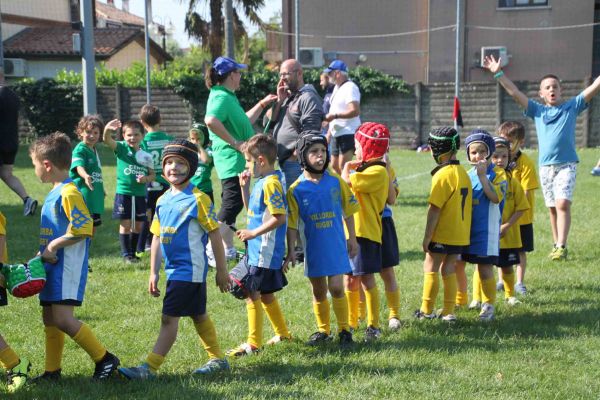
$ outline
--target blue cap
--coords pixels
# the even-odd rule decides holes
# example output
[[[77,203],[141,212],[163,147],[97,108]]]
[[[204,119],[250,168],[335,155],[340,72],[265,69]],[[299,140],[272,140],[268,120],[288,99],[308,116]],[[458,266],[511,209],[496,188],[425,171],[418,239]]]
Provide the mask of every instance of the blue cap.
[[[219,57],[213,62],[213,67],[216,71],[218,75],[224,75],[232,71],[242,69],[246,69],[248,66],[245,64],[239,64],[234,60],[230,58],[226,57]]]
[[[341,60],[335,60],[330,63],[330,65],[323,72],[328,73],[332,71],[337,70],[345,72],[349,72],[346,64]]]

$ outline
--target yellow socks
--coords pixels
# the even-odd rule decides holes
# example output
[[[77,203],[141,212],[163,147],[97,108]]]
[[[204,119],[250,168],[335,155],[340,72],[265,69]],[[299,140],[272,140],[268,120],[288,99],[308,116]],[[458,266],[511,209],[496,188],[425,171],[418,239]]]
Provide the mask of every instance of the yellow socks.
[[[106,353],[106,349],[98,340],[88,325],[82,322],[80,329],[77,333],[73,338],[74,341],[88,353],[94,362],[98,362],[102,360],[102,359]]]
[[[480,278],[479,273],[477,269],[474,270],[473,279],[473,301],[482,302],[482,287]]]
[[[422,312],[425,314],[432,314],[435,303],[439,289],[439,278],[437,272],[428,272],[424,274],[424,278],[423,291],[422,304],[420,310]]]
[[[509,273],[503,272],[502,276],[503,280],[505,294],[505,298],[514,297],[515,297],[515,292],[514,288],[515,284],[515,276],[514,272]]]
[[[442,312],[442,317],[450,314],[454,314],[455,303],[457,295],[457,286],[456,273],[451,273],[442,277],[444,289],[444,300]]]
[[[365,290],[365,294],[367,309],[368,326],[371,326],[375,328],[379,328],[379,320],[380,302],[378,290],[377,286],[375,286],[369,290]]]
[[[330,333],[330,313],[329,302],[327,298],[323,301],[318,302],[313,300],[313,310],[316,318],[318,330],[320,332],[326,333],[328,336]]]
[[[200,338],[203,347],[207,353],[210,359],[223,358],[224,356],[220,348],[217,338],[216,330],[214,324],[208,315],[206,319],[198,323],[194,323],[195,328]]]
[[[492,278],[481,280],[482,294],[482,302],[494,305],[496,297],[496,289],[495,280],[493,276]]]
[[[158,370],[164,361],[165,357],[155,353],[151,352],[152,353],[149,353],[146,359],[146,363],[147,363],[151,372],[156,374]]]
[[[65,333],[54,326],[45,326],[45,371],[52,372],[59,370],[61,366],[64,344]]]
[[[367,309],[366,308],[366,301],[360,300],[359,299],[358,308],[358,318],[363,321],[366,320]]]
[[[400,305],[400,290],[398,287],[396,290],[391,292],[385,291],[386,298],[387,302],[387,305],[389,309],[389,314],[388,319],[397,318],[395,319],[400,319],[399,315]]]
[[[349,315],[348,320],[349,318],[349,327],[356,329],[358,326],[358,322],[359,314],[358,310],[359,304],[359,292],[357,289],[356,291],[346,290],[345,293],[348,305]]]
[[[7,347],[0,351],[0,362],[5,370],[9,370],[19,364],[19,357],[9,345]]]
[[[246,304],[248,320],[248,338],[247,342],[252,345],[258,348],[262,347],[263,331],[263,316],[262,303],[260,299]]]
[[[341,332],[343,330],[349,331],[349,326],[348,319],[349,313],[347,299],[343,296],[338,298],[332,297],[333,309],[336,317],[338,328],[338,332]]]
[[[455,302],[457,306],[466,306],[468,303],[468,296],[466,292],[462,292],[457,290],[456,300]]]
[[[262,306],[268,317],[276,336],[277,335],[283,338],[291,338],[291,335],[288,329],[285,319],[278,301],[276,297],[273,302],[267,304],[263,302]]]

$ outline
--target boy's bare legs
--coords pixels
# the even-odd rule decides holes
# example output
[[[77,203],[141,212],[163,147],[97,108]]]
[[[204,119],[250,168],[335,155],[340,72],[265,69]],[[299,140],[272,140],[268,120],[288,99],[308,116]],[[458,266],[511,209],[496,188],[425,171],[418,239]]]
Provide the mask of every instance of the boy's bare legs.
[[[45,326],[55,326],[63,332],[72,337],[75,336],[82,326],[82,322],[74,317],[74,306],[53,304],[52,306],[42,308],[42,315]]]
[[[8,164],[0,165],[0,177],[10,189],[16,193],[24,201],[28,196],[26,191],[20,180],[13,174],[13,165]]]
[[[557,219],[557,212],[556,207],[548,207],[549,214],[553,239],[553,243],[555,247],[556,245],[558,240]]]
[[[398,286],[394,270],[394,268],[385,268],[381,270],[380,275],[384,283],[384,287],[386,292],[392,292],[397,290]]]
[[[337,174],[341,175],[344,165],[348,162],[352,160],[354,154],[354,150],[350,150],[350,151],[345,152],[338,155],[337,156],[333,155],[331,157],[333,167]]]
[[[163,357],[165,357],[170,350],[175,341],[177,337],[178,330],[178,326],[180,317],[169,316],[162,313],[161,324],[158,338],[153,348],[152,352]],[[204,313],[204,318],[206,315]]]
[[[556,199],[556,242],[557,246],[566,246],[571,223],[571,202],[566,199]]]
[[[527,260],[527,252],[519,252],[519,263],[516,268],[516,283],[524,284],[524,277],[526,272]]]

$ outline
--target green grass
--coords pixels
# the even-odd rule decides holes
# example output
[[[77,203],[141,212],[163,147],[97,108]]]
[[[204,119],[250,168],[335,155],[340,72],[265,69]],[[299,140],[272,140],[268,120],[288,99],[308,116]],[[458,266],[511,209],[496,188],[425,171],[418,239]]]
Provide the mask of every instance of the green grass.
[[[257,356],[233,361],[231,374],[202,378],[191,377],[189,372],[207,360],[190,320],[182,320],[178,339],[166,360],[157,381],[138,383],[115,379],[102,383],[90,382],[93,364],[85,352],[67,338],[63,361],[63,381],[57,385],[29,386],[12,398],[112,399],[257,398],[425,398],[429,399],[470,398],[597,398],[600,391],[600,371],[597,367],[600,356],[600,274],[596,227],[600,224],[597,196],[600,179],[589,176],[589,171],[598,157],[598,151],[587,149],[579,152],[582,160],[575,194],[568,262],[552,263],[546,257],[552,245],[548,217],[538,190],[535,226],[536,251],[529,257],[529,267],[526,280],[530,293],[517,308],[508,308],[499,301],[496,321],[486,325],[477,321],[475,312],[459,311],[457,324],[449,326],[439,321],[421,322],[412,319],[411,314],[420,304],[422,281],[422,254],[420,247],[425,221],[427,198],[433,161],[429,155],[405,151],[393,151],[393,160],[399,179],[401,193],[394,210],[402,261],[396,271],[401,290],[403,328],[394,334],[385,330],[381,340],[372,344],[358,344],[351,350],[341,353],[336,344],[313,349],[302,344],[315,329],[309,284],[300,267],[288,274],[289,286],[277,294],[296,341],[267,349]],[[84,305],[76,310],[76,315],[91,326],[101,341],[127,365],[139,364],[154,344],[159,328],[161,300],[150,297],[146,292],[148,271],[146,266],[127,266],[120,261],[116,223],[110,219],[115,182],[114,158],[104,149],[102,155],[107,193],[104,222],[92,244],[91,261],[94,271],[89,278]],[[23,300],[11,298],[9,306],[0,310],[0,331],[16,351],[33,362],[32,375],[42,373],[44,362],[44,335],[37,298]],[[37,246],[38,219],[22,217],[22,204],[10,190],[2,185],[0,205],[8,220],[8,243],[11,262],[27,259],[35,254]],[[218,292],[213,284],[214,270],[210,274],[208,310],[215,322],[221,346],[225,350],[245,340],[246,320],[244,303]],[[32,195],[41,201],[50,187],[37,183],[24,148],[19,153],[16,171]],[[265,320],[265,339],[273,333]],[[0,383],[0,398],[5,398],[5,385]],[[354,336],[358,342],[363,338],[362,330]],[[381,317],[384,321],[388,310],[382,307]]]

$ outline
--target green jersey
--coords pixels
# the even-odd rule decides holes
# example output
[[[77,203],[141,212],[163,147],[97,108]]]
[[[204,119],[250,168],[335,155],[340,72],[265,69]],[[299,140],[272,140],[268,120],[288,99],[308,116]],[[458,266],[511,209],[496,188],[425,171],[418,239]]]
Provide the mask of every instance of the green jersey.
[[[216,85],[211,88],[206,107],[206,117],[212,116],[216,118],[221,122],[232,137],[236,140],[245,141],[254,135],[254,130],[251,123],[233,92],[221,85]],[[213,132],[209,130],[210,136],[212,143],[214,165],[219,179],[223,179],[235,177],[245,169],[245,159],[243,155],[229,144],[223,140]]]
[[[137,152],[124,141],[118,141],[116,144],[115,152],[117,159],[117,184],[116,193],[119,194],[142,197],[146,197],[146,187],[144,183],[138,183],[136,179],[138,175],[148,175],[148,168],[143,166],[136,161],[135,153]]]
[[[104,211],[104,190],[101,166],[100,160],[96,149],[88,147],[84,142],[80,142],[75,147],[72,153],[72,161],[69,173],[71,178],[82,194],[85,202],[91,214],[102,214]],[[82,167],[92,179],[93,191],[86,185],[85,181],[77,172],[77,167]]]
[[[214,164],[212,160],[207,164],[203,163],[199,160],[198,167],[194,176],[190,179],[191,183],[195,186],[201,191],[206,193],[213,191],[212,186],[211,178],[211,174]],[[210,157],[212,158],[213,153],[211,147],[207,147],[205,150]]]
[[[174,138],[166,133],[161,131],[154,132],[150,132],[145,135],[143,140],[140,145],[143,150],[151,154],[153,161],[153,168],[156,175],[155,181],[160,183],[165,187],[169,187],[168,183],[162,176],[162,152],[167,143],[173,140]]]

